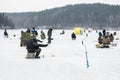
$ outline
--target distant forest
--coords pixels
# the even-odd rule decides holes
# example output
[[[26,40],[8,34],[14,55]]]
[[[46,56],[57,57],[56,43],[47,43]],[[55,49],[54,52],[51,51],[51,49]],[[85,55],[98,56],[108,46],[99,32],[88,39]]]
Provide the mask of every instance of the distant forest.
[[[13,24],[12,19],[9,19],[6,15],[5,17],[4,13],[0,13],[0,28],[14,28],[14,22]]]
[[[94,4],[84,4],[68,5],[63,7],[59,7],[51,9],[44,10],[39,12],[32,12],[14,13],[4,13],[10,20],[11,18],[15,26],[15,28],[31,28],[36,26],[41,28],[45,28],[50,27],[57,29],[72,29],[70,28],[81,26],[79,27],[87,28],[89,27],[95,29],[112,28],[119,28],[120,26],[120,6],[118,5],[112,5],[96,3]]]

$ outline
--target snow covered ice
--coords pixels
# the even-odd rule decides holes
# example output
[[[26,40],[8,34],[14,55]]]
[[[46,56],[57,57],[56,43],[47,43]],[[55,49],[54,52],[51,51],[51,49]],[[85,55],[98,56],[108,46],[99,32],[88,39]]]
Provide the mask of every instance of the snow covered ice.
[[[0,51],[1,49],[0,56],[0,80],[119,80],[120,78],[120,68],[119,70],[120,64],[120,40],[114,40],[114,42],[118,42],[117,46],[110,46],[110,48],[96,48],[97,41],[98,37],[98,33],[95,31],[88,33],[88,37],[84,40],[84,44],[87,45],[87,49],[89,65],[91,65],[87,69],[86,64],[85,49],[83,45],[82,46],[82,41],[86,36],[85,32],[83,35],[78,35],[76,40],[72,40],[71,38],[71,34],[74,30],[65,30],[65,35],[60,35],[61,30],[53,30],[53,33],[52,38],[54,38],[54,40],[52,40],[51,44],[46,47],[42,48],[41,54],[39,55],[45,55],[45,57],[44,58],[36,59],[26,59],[25,57],[27,53],[26,48],[24,47],[20,47],[20,33],[22,29],[15,29],[13,30],[7,30],[8,34],[9,34],[9,38],[4,38],[3,35],[4,30],[0,30]],[[114,37],[119,38],[120,38],[120,31],[117,31],[117,35]],[[47,30],[42,30],[46,32],[44,33],[47,34]],[[48,42],[47,41],[46,39],[43,43],[44,43]],[[38,30],[39,35],[40,34],[40,30]],[[15,37],[12,35],[16,35]]]

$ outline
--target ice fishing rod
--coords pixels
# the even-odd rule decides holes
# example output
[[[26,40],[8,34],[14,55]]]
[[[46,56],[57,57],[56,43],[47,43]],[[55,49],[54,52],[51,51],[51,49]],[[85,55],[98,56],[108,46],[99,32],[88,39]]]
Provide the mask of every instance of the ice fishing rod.
[[[84,38],[82,41],[82,45],[86,48],[85,49],[86,61],[87,68],[89,68],[89,64],[88,57],[88,53],[87,55],[88,51],[87,53],[87,48],[83,41],[88,37]]]

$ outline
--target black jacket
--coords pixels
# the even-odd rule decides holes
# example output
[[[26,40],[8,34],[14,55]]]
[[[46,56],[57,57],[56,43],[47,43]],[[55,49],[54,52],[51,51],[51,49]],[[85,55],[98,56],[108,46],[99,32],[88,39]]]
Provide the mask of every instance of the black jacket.
[[[31,50],[34,51],[40,47],[45,47],[49,45],[47,44],[39,44],[36,42],[43,42],[35,38],[32,39],[28,40],[26,46],[27,50]]]
[[[47,37],[51,37],[52,35],[52,30],[54,30],[50,28],[48,31],[47,35],[49,36]]]
[[[37,40],[35,39],[31,39],[27,41],[26,48],[29,49],[35,50],[35,49],[39,48],[39,44],[37,44]]]

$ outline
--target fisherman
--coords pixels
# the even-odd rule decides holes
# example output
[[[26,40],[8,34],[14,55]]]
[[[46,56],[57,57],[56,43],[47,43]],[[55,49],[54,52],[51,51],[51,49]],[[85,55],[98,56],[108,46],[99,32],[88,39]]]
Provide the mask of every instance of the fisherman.
[[[33,35],[37,36],[38,34],[37,30],[36,30],[34,26],[31,31]]]
[[[38,47],[47,47],[49,45],[47,44],[38,44],[38,42],[42,42],[41,43],[43,42],[37,39],[36,39],[35,35],[33,38],[27,41],[26,48],[28,52],[28,54],[32,53],[36,53],[35,56],[35,58],[40,58],[39,54],[40,54],[41,50],[42,49]]]
[[[8,37],[7,29],[4,29],[4,37],[5,37],[9,38]]]
[[[50,28],[49,29],[47,33],[48,37],[48,43],[51,43],[52,37],[51,39],[52,34],[52,30],[54,29]]]
[[[108,36],[105,35],[103,38],[103,48],[109,48],[110,41]]]
[[[43,41],[46,37],[44,32],[42,30],[40,36]]]
[[[76,38],[76,36],[74,32],[71,34],[72,41],[73,40],[77,39]]]

